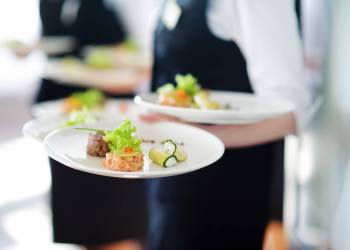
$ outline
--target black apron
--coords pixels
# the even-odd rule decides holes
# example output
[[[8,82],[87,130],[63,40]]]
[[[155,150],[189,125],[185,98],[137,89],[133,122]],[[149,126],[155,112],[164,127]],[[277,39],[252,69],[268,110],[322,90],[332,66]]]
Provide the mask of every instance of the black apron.
[[[262,145],[240,149],[227,149],[223,157],[216,163],[210,166],[192,173],[179,176],[148,180],[150,208],[150,227],[149,250],[256,249],[261,249],[264,229],[271,218],[282,220],[283,172],[283,141],[279,141]],[[177,73],[184,74],[191,73],[196,76],[203,87],[216,90],[238,91],[249,93],[253,92],[247,73],[245,60],[235,42],[221,40],[212,34],[207,25],[206,13],[208,0],[182,0],[177,3],[182,8],[182,13],[174,30],[168,30],[162,21],[158,23],[155,39],[155,59],[152,90],[167,82],[174,82],[174,77]]]
[[[146,200],[143,181],[118,179],[85,173],[67,167],[50,158],[50,164],[52,177],[51,200],[54,242],[71,243],[83,245],[92,245],[109,243],[132,238],[142,240],[146,239],[147,229],[147,223]],[[63,24],[61,19],[62,9],[66,0],[40,0],[40,10],[43,26],[43,36],[69,35],[75,37],[78,43],[74,51],[68,54],[60,55],[58,57],[69,55],[79,56],[81,48],[86,45],[109,44],[120,42],[125,38],[125,33],[120,23],[115,18],[112,12],[105,7],[102,0],[82,0],[74,22],[68,26]],[[43,79],[35,102],[57,99],[65,97],[77,90],[85,90],[85,88],[61,85],[47,79]]]
[[[43,36],[73,36],[76,40],[75,48],[71,52],[53,56],[50,58],[59,58],[65,56],[72,56],[81,57],[81,49],[88,45],[103,45],[114,44],[122,41],[126,37],[126,33],[117,16],[109,9],[105,6],[102,0],[40,0],[40,15],[42,22],[42,32]],[[58,84],[54,81],[47,79],[43,79],[34,102],[40,102],[63,98],[76,91],[85,91],[86,87],[71,86]],[[64,7],[67,2],[74,2],[78,3],[79,7],[71,22],[64,22],[63,14]],[[127,97],[123,95],[122,97]]]

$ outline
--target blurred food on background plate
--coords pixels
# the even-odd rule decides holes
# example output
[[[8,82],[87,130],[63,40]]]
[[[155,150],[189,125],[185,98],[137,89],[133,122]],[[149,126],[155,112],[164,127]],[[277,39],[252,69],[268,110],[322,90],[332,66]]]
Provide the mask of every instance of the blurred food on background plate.
[[[68,36],[48,36],[42,37],[39,41],[32,43],[26,43],[17,39],[13,39],[5,42],[3,46],[9,49],[19,57],[24,57],[28,55],[32,52],[36,50],[40,51],[50,56],[57,55],[69,52],[73,50],[75,45],[75,38]]]
[[[158,98],[158,102],[163,105],[170,106],[182,107],[200,109],[207,109],[211,110],[224,109],[229,109],[229,107],[220,105],[219,103],[210,99],[210,91],[202,89],[196,78],[192,74],[182,75],[178,74],[175,78],[176,86],[172,83],[166,83],[162,86],[157,89]]]

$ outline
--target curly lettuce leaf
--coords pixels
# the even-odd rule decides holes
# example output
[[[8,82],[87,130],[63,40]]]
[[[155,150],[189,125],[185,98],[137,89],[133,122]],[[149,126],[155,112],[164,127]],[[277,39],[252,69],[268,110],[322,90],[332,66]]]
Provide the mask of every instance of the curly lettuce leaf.
[[[104,139],[107,143],[110,150],[112,152],[118,155],[135,154],[137,154],[141,152],[141,140],[135,137],[134,135],[136,131],[136,127],[132,124],[131,120],[127,119],[122,123],[119,127],[112,131],[106,131],[105,134]]]
[[[175,77],[175,80],[177,84],[177,89],[181,89],[185,91],[189,96],[193,97],[201,88],[197,80],[192,74],[188,74],[184,75],[177,74]]]
[[[95,89],[91,89],[84,92],[76,92],[71,95],[72,97],[77,99],[81,104],[81,105],[86,107],[86,108],[90,109],[102,104],[103,103],[105,98],[103,93],[100,91]]]

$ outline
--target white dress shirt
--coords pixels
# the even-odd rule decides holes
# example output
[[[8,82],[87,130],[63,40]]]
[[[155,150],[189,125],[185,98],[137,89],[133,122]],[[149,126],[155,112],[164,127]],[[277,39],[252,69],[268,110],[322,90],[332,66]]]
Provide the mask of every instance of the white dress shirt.
[[[259,96],[286,99],[294,105],[298,132],[306,126],[310,119],[312,90],[305,84],[304,77],[304,70],[303,55],[300,37],[298,30],[297,22],[294,5],[294,0],[211,0],[207,13],[208,25],[212,32],[217,36],[223,39],[236,42],[245,58],[247,63],[247,68],[250,81],[255,92]]]
[[[298,131],[301,130],[309,123],[312,91],[305,83],[304,78],[304,69],[303,56],[300,36],[298,31],[297,22],[294,5],[294,0],[210,0],[207,12],[207,19],[208,25],[213,34],[222,39],[236,42],[245,58],[247,63],[248,74],[254,91],[258,96],[288,100],[294,105]],[[158,19],[155,14],[165,0],[123,0],[124,4],[134,4],[133,8],[128,8],[137,11],[139,20],[141,15],[139,4],[151,6],[152,11],[142,12],[145,15],[142,20],[147,20],[137,29],[147,30],[151,30],[142,25],[148,25]],[[150,35],[148,39],[153,39]]]

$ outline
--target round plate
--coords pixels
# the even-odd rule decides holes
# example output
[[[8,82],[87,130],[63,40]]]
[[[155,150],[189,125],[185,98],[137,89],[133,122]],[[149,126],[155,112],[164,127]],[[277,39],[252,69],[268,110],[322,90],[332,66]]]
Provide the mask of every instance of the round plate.
[[[151,162],[148,156],[148,150],[156,144],[142,143],[142,149],[144,153],[144,166],[143,170],[135,172],[112,171],[102,167],[102,162],[103,158],[89,156],[86,152],[86,148],[88,139],[88,132],[78,130],[71,128],[56,131],[48,135],[45,139],[45,145],[49,156],[69,167],[82,171],[94,174],[122,178],[151,178],[171,176],[191,172],[207,166],[215,162],[220,159],[224,152],[224,145],[217,137],[201,129],[191,126],[183,124],[171,122],[161,122],[152,124],[140,122],[133,122],[137,128],[137,135],[145,139],[152,139],[159,143],[165,139],[172,139],[177,142],[184,142],[184,149],[188,155],[188,159],[184,162],[180,163],[173,167],[165,168],[158,166]],[[113,129],[120,124],[122,120],[115,122],[109,121],[99,122],[93,125],[93,128],[102,129]]]
[[[33,113],[37,118],[31,120],[25,123],[22,129],[23,134],[36,140],[42,142],[46,135],[59,128],[59,126],[68,120],[69,116],[63,114],[62,109],[63,104],[63,100],[57,100],[55,101],[49,101],[34,105],[33,109]],[[124,118],[128,117],[133,118],[137,118],[142,111],[139,107],[134,104],[131,100],[127,99],[120,99],[118,100],[111,100],[107,101],[105,108],[100,112],[96,112],[95,115],[98,120],[110,120],[114,118]]]
[[[62,116],[65,115],[63,111],[63,107],[64,99],[49,101],[43,102],[33,105],[32,110],[32,115],[37,118],[42,118]],[[134,115],[138,112],[137,106],[129,99],[120,99],[116,100],[112,99],[108,99],[103,109],[98,113],[115,114],[113,115],[120,114],[124,114],[132,117]]]
[[[67,117],[53,117],[49,119],[34,119],[29,121],[25,123],[22,129],[23,134],[40,142],[42,142],[47,135],[58,128],[60,124],[64,123],[67,119]]]
[[[232,108],[228,110],[207,110],[190,108],[174,107],[162,105],[158,104],[157,99],[158,99],[158,95],[154,93],[150,93],[137,96],[134,99],[135,103],[151,111],[162,113],[167,115],[174,116],[187,121],[192,121],[213,124],[232,124],[253,123],[287,113],[292,111],[293,107],[289,102],[281,100],[275,100],[260,98],[253,94],[247,94],[234,92],[218,91],[210,91],[210,98],[213,100],[218,102],[223,105],[228,105]]]
[[[56,55],[66,53],[72,51],[74,48],[75,42],[76,42],[74,37],[70,36],[47,36],[42,38],[39,42],[36,47],[44,52],[49,55]]]
[[[56,130],[61,129],[60,126],[70,119],[69,118],[68,116],[59,116],[55,117],[47,117],[43,119],[33,119],[25,123],[22,129],[22,131],[24,135],[29,137],[40,142],[43,142],[44,138],[50,133]],[[126,116],[121,114],[120,116],[110,116],[103,114],[95,114],[96,119],[99,120],[110,120],[114,117],[125,117],[126,119]],[[74,127],[80,127],[83,125],[74,125],[76,126],[71,126]],[[93,126],[92,123],[89,123],[89,126]]]
[[[74,37],[70,36],[44,36],[37,43],[33,44],[27,44],[22,42],[18,40],[11,40],[4,43],[2,45],[8,48],[14,52],[18,54],[25,55],[36,49],[41,51],[48,55],[57,55],[69,52],[73,50],[76,42]]]
[[[207,119],[199,117],[186,116],[182,116],[182,118],[181,119],[188,122],[206,124],[226,125],[235,124],[251,124],[259,122],[263,120],[264,119],[241,119],[243,120],[237,119],[215,119],[215,121],[212,120],[214,119]]]

